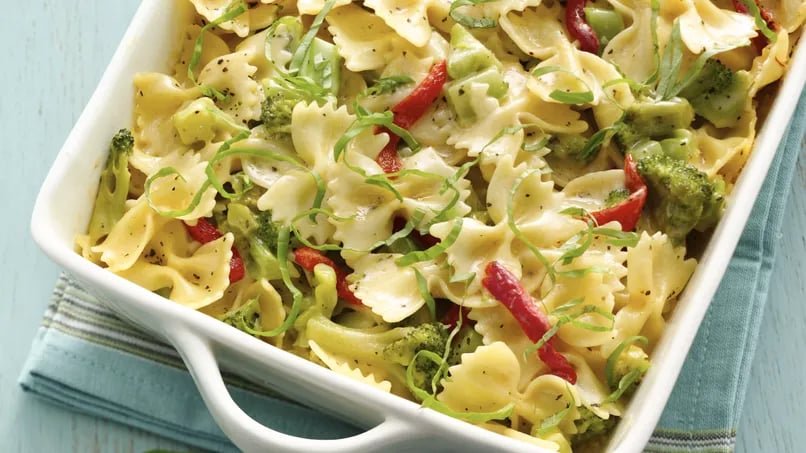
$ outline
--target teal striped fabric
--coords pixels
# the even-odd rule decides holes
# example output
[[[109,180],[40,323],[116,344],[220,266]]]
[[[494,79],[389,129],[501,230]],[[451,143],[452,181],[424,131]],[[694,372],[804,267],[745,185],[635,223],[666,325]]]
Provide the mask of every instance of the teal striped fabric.
[[[232,451],[236,450],[213,422],[180,359],[171,347],[154,339],[123,322],[66,276],[62,276],[55,289],[53,298],[20,379],[23,389],[50,401],[79,411],[129,424],[197,447],[214,451]],[[728,452],[733,450],[751,363],[757,340],[774,258],[776,236],[780,233],[796,160],[803,146],[806,117],[806,101],[802,96],[800,105],[779,150],[727,273],[703,323],[675,389],[656,430],[646,447],[646,452]],[[233,396],[246,412],[266,425],[289,434],[313,438],[336,438],[356,434],[355,428],[232,376],[227,376]]]

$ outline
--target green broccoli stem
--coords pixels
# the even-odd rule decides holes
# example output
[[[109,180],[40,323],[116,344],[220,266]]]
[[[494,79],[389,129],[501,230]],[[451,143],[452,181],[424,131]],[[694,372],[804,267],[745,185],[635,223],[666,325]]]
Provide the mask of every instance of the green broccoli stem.
[[[426,388],[441,369],[440,365],[436,364],[429,360],[418,360],[412,363],[418,352],[428,351],[441,357],[445,351],[448,335],[447,328],[439,323],[428,323],[410,327],[401,327],[380,331],[373,328],[367,329],[358,329],[342,326],[321,315],[314,315],[308,321],[306,331],[307,338],[314,341],[330,353],[350,357],[357,361],[381,367],[399,384],[406,385],[406,371],[409,366],[415,374],[415,382],[418,388]]]
[[[403,327],[377,332],[370,329],[358,329],[342,326],[323,316],[314,316],[308,321],[307,332],[310,339],[315,341],[328,351],[340,355],[348,355],[357,360],[372,362],[386,361],[384,350],[395,342],[405,339],[416,327]]]
[[[128,160],[134,146],[134,139],[130,130],[122,129],[116,133],[111,141],[108,158],[101,174],[100,182],[88,228],[88,233],[91,245],[95,245],[108,234],[113,226],[125,213],[125,203],[128,196],[131,175],[128,166]]]

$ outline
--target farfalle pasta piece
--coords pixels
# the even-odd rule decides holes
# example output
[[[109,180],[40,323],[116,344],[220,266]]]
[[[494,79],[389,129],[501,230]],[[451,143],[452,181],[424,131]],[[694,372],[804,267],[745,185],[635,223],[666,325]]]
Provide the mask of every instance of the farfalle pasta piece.
[[[311,15],[315,15],[319,13],[323,8],[327,0],[299,0],[296,6],[300,14]],[[332,8],[337,8],[346,5],[348,5],[353,2],[350,0],[335,0]]]
[[[551,289],[543,292],[544,296],[542,300],[544,308],[557,318],[565,316],[572,317],[575,322],[584,322],[586,327],[578,326],[571,322],[562,325],[557,332],[558,337],[571,346],[581,348],[600,346],[610,339],[613,326],[613,320],[600,313],[611,314],[615,303],[613,293],[614,289],[623,289],[618,279],[612,277],[604,272],[590,272],[578,278],[557,277],[557,282]],[[607,257],[586,254],[573,262],[574,269],[582,269],[598,266],[602,267]],[[576,306],[560,313],[555,312],[559,307],[577,300]],[[583,308],[593,307],[600,312],[586,313]]]
[[[543,60],[550,58],[563,46],[569,45],[561,18],[564,13],[559,4],[552,6],[541,4],[535,8],[524,9],[521,13],[510,13],[500,18],[500,26],[512,40],[526,55]]]
[[[535,353],[527,355],[524,354],[534,343],[526,336],[517,320],[513,316],[510,311],[499,303],[491,307],[471,309],[468,315],[469,319],[475,321],[473,328],[482,336],[485,345],[500,343],[505,344],[513,353],[519,364],[520,372],[517,389],[522,390],[537,376],[547,372],[547,368]]]
[[[634,97],[628,85],[623,83],[613,85],[607,88],[604,87],[607,82],[620,79],[623,77],[613,65],[598,56],[566,44],[558,48],[556,54],[540,63],[536,68],[535,73],[547,68],[562,68],[562,70],[552,71],[530,78],[528,84],[529,90],[546,103],[566,103],[554,98],[555,92],[576,93],[589,93],[592,98],[587,104],[591,105],[598,124],[602,127],[607,127],[619,120],[625,108],[630,106],[634,101]]]
[[[428,20],[427,11],[430,2],[426,0],[413,1],[409,0],[365,0],[364,5],[373,9],[377,17],[379,17],[400,36],[416,47],[422,47],[428,42],[431,36],[431,25]]]
[[[553,375],[545,374],[534,378],[522,393],[517,389],[521,370],[515,354],[501,341],[477,348],[475,352],[463,355],[461,364],[449,368],[450,378],[442,381],[443,391],[437,395],[437,399],[453,410],[468,412],[492,412],[502,409],[510,404],[514,404],[514,410],[511,418],[514,426],[540,425],[542,421],[567,408],[573,406],[569,414],[559,423],[559,429],[564,432],[574,432],[573,422],[578,416],[575,406],[583,404],[575,388],[563,379]]]
[[[489,182],[486,199],[487,212],[494,223],[506,222],[508,205],[512,200],[512,212],[516,223],[527,218],[534,219],[541,216],[545,212],[553,209],[559,205],[559,197],[553,192],[553,183],[549,181],[543,181],[541,171],[530,170],[524,162],[516,166],[512,155],[506,155],[497,159],[496,167]],[[517,192],[513,193],[517,181],[520,181]]]
[[[184,220],[191,220],[210,216],[215,205],[216,190],[207,184],[208,178],[206,171],[208,165],[206,161],[202,160],[200,155],[192,152],[175,152],[167,156],[148,160],[144,159],[138,161],[138,166],[146,175],[150,177],[151,183],[146,194],[151,205],[163,212],[178,211],[182,212],[192,205],[194,199],[199,191],[204,191],[195,207],[191,211],[175,217]],[[229,180],[228,162],[223,162],[216,172],[222,182]],[[163,168],[173,169],[174,173],[160,176],[156,172]]]
[[[329,169],[335,164],[333,148],[337,142],[354,121],[356,117],[348,112],[346,106],[336,107],[332,101],[328,101],[321,107],[315,103],[305,104],[297,104],[292,112],[291,127],[291,139],[297,153],[310,168],[326,178]],[[355,140],[365,139],[364,145],[380,150],[385,144],[383,137],[369,137],[365,136]],[[353,146],[347,150],[352,156],[352,151],[359,148]],[[366,143],[367,139],[372,143]]]
[[[131,268],[138,259],[154,236],[169,219],[160,216],[151,209],[145,199],[141,198],[130,207],[124,215],[115,225],[102,243],[92,248],[93,253],[100,254],[100,259],[110,271],[117,272]]]
[[[261,0],[257,3],[249,4],[247,10],[233,19],[222,23],[218,25],[219,29],[232,32],[242,38],[248,36],[251,32],[264,28],[273,22],[279,9],[279,5],[276,0]],[[209,22],[216,20],[223,15],[233,2],[230,0],[190,0],[197,12]]]
[[[190,145],[199,142],[210,142],[215,140],[222,142],[231,138],[238,133],[249,131],[236,122],[227,114],[220,110],[210,98],[202,97],[192,102],[174,114],[172,118],[175,127],[183,144]]]
[[[328,186],[331,195],[327,202],[337,218],[329,220],[335,228],[332,238],[343,244],[343,248],[355,250],[367,250],[373,245],[388,238],[392,233],[392,222],[394,213],[400,209],[401,204],[392,192],[376,185],[366,184],[364,176],[352,170],[341,162],[332,169]],[[354,163],[363,162],[367,165],[376,164],[367,157],[357,153],[349,157]],[[376,174],[382,173],[378,170]]]
[[[194,309],[199,309],[221,298],[229,284],[229,263],[232,256],[232,246],[234,238],[231,234],[227,234],[218,239],[198,247],[192,244],[181,221],[162,218],[153,213],[133,216],[118,223],[108,238],[97,248],[111,271],[151,291],[170,288],[169,299]],[[136,244],[126,249],[124,237],[131,231],[136,231],[136,225],[131,222],[137,221],[149,223],[147,219],[143,219],[142,215],[155,216],[150,226],[139,237]],[[103,256],[108,250],[116,250],[116,255],[107,254],[106,260]],[[116,228],[123,233],[116,234]],[[131,256],[136,259],[131,263]]]
[[[300,236],[320,244],[325,243],[335,230],[328,222],[323,214],[317,214],[313,221],[307,216],[298,215],[312,209],[318,190],[316,182],[310,171],[298,169],[284,174],[276,180],[258,200],[257,207],[261,210],[267,210],[272,212],[272,220],[281,224],[288,225],[294,224]],[[327,208],[330,200],[323,202],[323,208]]]
[[[499,18],[503,17],[508,13],[512,11],[523,11],[528,8],[537,6],[541,4],[541,0],[527,0],[523,1],[513,0],[499,0],[491,2],[478,2],[471,5],[465,6],[461,9],[462,14],[468,15],[474,17],[483,17],[497,21]]]
[[[785,72],[786,64],[789,60],[790,56],[790,51],[789,46],[790,42],[789,35],[782,31],[777,34],[778,37],[775,42],[765,48],[761,56],[754,61],[753,66],[750,72],[753,80],[748,97],[753,97],[764,87],[780,79]]]
[[[606,207],[606,201],[611,192],[625,188],[625,182],[624,171],[620,169],[608,170],[584,174],[570,181],[563,189],[563,207],[579,207],[587,210],[591,212],[597,211]]]
[[[663,233],[656,233],[652,236],[644,232],[636,246],[628,249],[627,256],[627,281],[628,303],[615,314],[615,326],[611,340],[602,346],[602,353],[606,356],[620,343],[625,339],[638,334],[646,336],[652,343],[659,337],[665,326],[663,315],[683,289],[688,281],[696,266],[696,259],[685,259],[685,248],[675,247]]]
[[[652,9],[649,0],[635,0],[629,8],[625,8],[632,16],[632,23],[624,30],[611,39],[605,48],[602,54],[606,60],[613,62],[624,75],[633,80],[641,82],[647,80],[654,71],[656,61],[652,35]],[[672,26],[664,20],[658,20],[656,30],[659,37],[667,37]]]
[[[282,297],[269,281],[264,279],[254,280],[247,276],[241,280],[230,285],[224,293],[222,297],[215,302],[202,308],[201,311],[217,318],[222,319],[247,304],[253,303],[257,304],[258,322],[254,329],[264,331],[268,331],[279,327],[286,318],[286,312],[283,305]],[[269,337],[262,337],[263,340],[278,347],[282,347],[285,333]]]
[[[417,312],[425,303],[423,295],[419,292],[414,268],[410,266],[404,267],[398,266],[395,261],[403,255],[391,253],[379,253],[375,254],[367,254],[360,258],[351,262],[354,272],[347,278],[351,283],[351,288],[356,296],[368,307],[386,322],[391,323],[399,322]]]
[[[316,356],[320,360],[329,368],[338,373],[360,382],[364,383],[388,393],[391,392],[392,386],[391,382],[376,377],[374,373],[365,374],[359,367],[355,366],[353,360],[335,355],[326,351],[312,339],[308,343],[311,350]]]
[[[744,42],[749,42],[750,38],[756,36],[755,23],[752,16],[720,8],[708,0],[687,0],[688,6],[685,11],[679,18],[682,41],[693,54],[699,54],[706,51]]]
[[[261,97],[259,84],[254,79],[257,68],[249,63],[252,54],[246,50],[235,53],[224,55],[208,63],[200,72],[198,78],[199,84],[215,89],[224,94],[226,98],[218,101],[218,105],[232,117],[234,121],[246,125],[251,120],[256,120],[260,118],[261,108]]]
[[[135,140],[134,154],[131,160],[134,167],[143,170],[137,167],[137,157],[139,153],[147,156],[163,156],[176,151],[186,149],[185,145],[181,142],[173,124],[172,117],[185,103],[199,97],[201,93],[198,88],[183,88],[177,80],[167,75],[156,73],[139,73],[134,76],[135,91],[134,124],[133,133]]]
[[[459,178],[451,190],[442,191],[445,180],[452,177],[459,169],[446,164],[432,147],[428,147],[411,156],[403,158],[404,170],[413,170],[426,173],[429,177],[411,174],[403,175],[395,180],[394,185],[403,197],[403,206],[410,219],[418,209],[424,213],[422,223],[431,223],[435,216],[445,210],[453,203],[446,218],[464,217],[472,210],[465,202],[470,193],[470,182],[464,178]]]
[[[695,130],[694,135],[699,153],[692,162],[696,167],[711,177],[721,174],[728,181],[732,183],[736,181],[740,171],[750,154],[752,144],[755,138],[755,128],[757,120],[757,114],[748,101],[748,105],[742,114],[741,118],[735,127],[728,129],[719,129],[709,124]]]
[[[399,54],[406,51],[415,52],[417,48],[410,44],[393,30],[379,17],[353,4],[349,4],[335,9],[327,16],[328,30],[333,37],[333,41],[337,46],[338,52],[344,59],[346,68],[352,71],[380,70]]]
[[[300,167],[292,162],[296,159],[296,152],[293,147],[285,141],[267,137],[253,136],[239,142],[236,148],[257,153],[261,151],[268,151],[278,154],[283,160],[267,156],[263,157],[252,155],[241,157],[242,168],[255,185],[268,189],[283,176]]]
[[[191,86],[191,82],[188,78],[188,71],[195,49],[195,44],[202,28],[198,25],[193,24],[187,26],[182,36],[182,45],[179,58],[174,67],[174,72],[173,77],[184,85]],[[222,55],[230,53],[230,49],[227,43],[219,36],[211,31],[205,31],[203,39],[204,45],[200,54],[196,70],[202,68],[215,58],[219,58]]]
[[[484,265],[493,260],[497,260],[519,275],[521,266],[512,249],[513,233],[504,222],[490,227],[477,220],[470,218],[465,218],[462,222],[461,230],[456,240],[446,251],[446,261],[452,266],[454,275],[462,276],[476,274],[470,283],[460,282],[440,281],[437,288],[433,289],[439,296],[447,298],[454,302],[471,308],[488,307],[498,304],[494,299],[482,296],[481,289],[481,277],[484,271]],[[454,224],[453,222],[444,222],[433,225],[430,231],[433,236],[444,240],[450,232]]]
[[[790,33],[794,32],[797,28],[802,26],[806,20],[806,4],[801,0],[784,0],[777,2],[765,2],[764,5],[774,18],[776,22],[783,27],[783,29]]]
[[[437,399],[452,409],[459,411],[472,412],[494,412],[502,409],[511,403],[516,398],[519,381],[520,369],[517,359],[504,342],[496,342],[477,348],[475,352],[463,355],[461,364],[453,366],[449,370],[451,379],[443,381],[443,391],[438,394]]]

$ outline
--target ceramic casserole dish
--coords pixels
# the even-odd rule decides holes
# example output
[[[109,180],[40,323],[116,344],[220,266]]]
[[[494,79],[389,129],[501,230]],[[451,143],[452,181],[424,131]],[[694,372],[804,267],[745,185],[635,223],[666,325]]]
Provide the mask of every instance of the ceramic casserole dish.
[[[177,42],[181,32],[179,24],[187,22],[193,12],[188,2],[157,0],[143,1],[98,87],[58,155],[42,187],[33,212],[32,235],[44,252],[122,317],[170,343],[180,352],[215,420],[238,447],[247,452],[274,451],[308,452],[469,450],[522,452],[535,447],[488,431],[354,381],[233,329],[213,318],[167,300],[88,261],[75,251],[75,237],[86,230],[110,137],[118,128],[132,123],[132,80],[135,72],[166,71],[176,50],[163,43]],[[799,45],[758,135],[755,148],[728,200],[724,214],[701,255],[700,262],[669,321],[665,334],[653,352],[653,364],[610,440],[610,452],[641,452],[658,421],[701,322],[729,262],[806,80],[806,46]],[[243,412],[228,394],[220,370],[235,370],[247,379],[280,391],[300,403],[334,414],[367,430],[351,439],[315,440],[291,437],[261,425]]]

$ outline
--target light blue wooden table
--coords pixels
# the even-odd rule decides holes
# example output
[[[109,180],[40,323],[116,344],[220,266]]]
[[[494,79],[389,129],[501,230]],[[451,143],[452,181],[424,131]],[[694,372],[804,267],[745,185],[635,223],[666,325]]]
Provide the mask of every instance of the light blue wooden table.
[[[0,44],[2,51],[0,62],[0,127],[3,144],[0,148],[0,188],[5,212],[0,243],[0,294],[5,295],[0,304],[0,452],[141,452],[155,447],[180,450],[184,447],[140,431],[50,406],[21,393],[16,381],[59,271],[31,241],[28,222],[36,193],[56,153],[98,81],[138,3],[134,0],[29,0],[22,3],[0,0]],[[768,308],[762,322],[762,336],[752,368],[748,394],[738,436],[738,452],[806,452],[806,357],[803,349],[806,344],[806,155],[801,156],[788,207],[789,217],[781,237]]]

